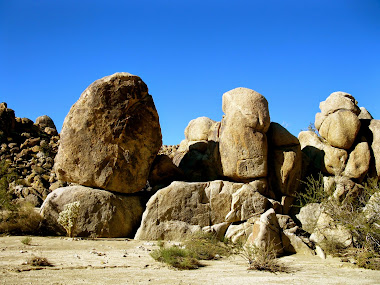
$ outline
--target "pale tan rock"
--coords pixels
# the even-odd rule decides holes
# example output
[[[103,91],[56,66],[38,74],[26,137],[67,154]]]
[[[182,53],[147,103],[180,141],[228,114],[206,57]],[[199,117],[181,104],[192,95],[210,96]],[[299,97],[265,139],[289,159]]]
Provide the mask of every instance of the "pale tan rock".
[[[346,150],[330,146],[331,145],[325,144],[324,149],[323,149],[325,154],[324,157],[324,165],[326,170],[329,174],[336,175],[341,175],[345,168],[348,155]]]
[[[139,196],[127,196],[106,191],[82,186],[67,186],[69,187],[58,188],[48,195],[41,208],[41,214],[44,219],[45,225],[49,230],[59,234],[66,234],[62,226],[58,224],[57,219],[60,212],[64,210],[65,205],[76,201],[80,201],[80,206],[76,229],[76,235],[86,237],[90,236],[101,237],[130,237],[135,231],[139,224],[143,212],[143,208]]]
[[[253,90],[245,88],[237,88],[223,94],[223,109],[225,115],[221,122],[219,147],[221,160],[223,171],[223,175],[232,179],[235,181],[248,182],[258,178],[267,177],[267,154],[268,150],[267,143],[267,139],[265,133],[268,129],[270,124],[270,119],[267,100],[261,95]]]
[[[283,254],[283,247],[281,237],[282,231],[280,227],[274,209],[270,209],[261,215],[259,220],[255,222],[253,226],[252,233],[248,238],[247,243],[251,243],[258,247],[271,248],[277,252],[277,254]]]
[[[256,221],[260,219],[260,216],[256,216],[243,223],[237,224],[231,224],[228,228],[225,234],[225,238],[229,239],[230,240],[234,243],[240,243],[244,244],[252,233],[253,226]]]
[[[56,127],[53,121],[49,116],[45,115],[38,117],[35,122],[35,126],[36,124],[41,130],[45,130],[45,128],[51,128],[55,130],[56,130]]]
[[[146,206],[146,209],[143,215],[140,227],[137,232],[135,238],[145,240],[166,239],[176,237],[183,237],[186,233],[190,233],[197,228],[211,227],[214,225],[225,222],[225,217],[230,210],[230,206],[232,201],[232,195],[242,187],[243,183],[235,183],[219,180],[210,182],[173,182],[169,186],[158,191],[150,198]],[[176,227],[177,223],[180,227]]]
[[[220,240],[222,240],[230,224],[230,223],[225,222],[214,225],[202,228],[202,231],[207,233],[211,233]]]
[[[322,113],[316,113],[315,118],[315,120],[314,125],[317,130],[319,130],[324,120],[326,119],[327,115],[323,115]]]
[[[322,212],[318,219],[316,226],[311,236],[310,235],[310,240],[320,245],[326,244],[329,245],[333,244],[338,246],[341,248],[345,248],[349,247],[352,243],[352,236],[349,230],[347,230],[344,226],[339,224],[335,221],[326,213]]]
[[[284,249],[284,252],[292,254],[296,253],[310,256],[314,256],[316,254],[315,253],[300,237],[293,233],[288,230],[284,230],[282,233],[282,241]]]
[[[223,111],[229,119],[237,120],[240,125],[251,128],[256,131],[266,133],[269,127],[270,123],[270,118],[268,106],[268,103],[264,96],[253,90],[246,88],[239,87],[234,89],[227,92],[223,95],[223,100],[222,107]]]
[[[131,193],[139,191],[145,186],[151,165],[162,144],[158,115],[152,98],[145,83],[137,76],[126,73],[117,73],[98,80],[91,84],[82,94],[78,101],[73,105],[65,119],[62,130],[59,148],[55,161],[55,170],[60,180],[122,193]]]
[[[298,145],[300,144],[298,138],[293,135],[285,128],[279,124],[274,122],[271,122],[267,134],[268,140],[268,144],[273,147],[290,146]]]
[[[260,132],[256,132],[247,126],[242,128],[237,126],[231,125],[223,119],[222,122],[221,133],[219,146],[221,162],[223,171],[223,175],[239,182],[248,182],[258,178],[267,177],[267,162],[268,148],[266,135]]]
[[[233,222],[237,222],[247,220],[255,215],[264,213],[268,209],[269,203],[268,199],[262,195],[249,184],[246,184],[236,192],[232,194],[231,210],[226,216],[226,222],[232,223]]]
[[[355,178],[361,180],[365,176],[369,169],[370,162],[371,156],[369,147],[367,142],[361,142],[355,146],[354,150],[350,153],[345,170],[344,171],[343,176],[346,176],[350,178]]]
[[[318,220],[320,215],[321,215],[322,211],[321,205],[318,203],[310,203],[301,208],[299,214],[296,215],[297,219],[300,221],[302,225],[302,229],[309,233],[313,233],[317,225]]]
[[[321,139],[322,138],[319,138],[317,134],[312,131],[301,131],[298,136],[302,151],[305,147],[311,146],[317,149],[322,150],[324,149],[324,144]]]
[[[206,117],[200,117],[198,118],[190,121],[188,125],[185,130],[185,136],[188,141],[200,141],[204,140],[207,141],[209,137],[210,130],[211,128],[216,122]]]
[[[358,133],[361,125],[360,121],[356,115],[350,111],[346,110],[339,110],[334,113],[329,115],[323,122],[319,130],[319,132],[323,138],[324,138],[333,146],[339,148],[346,149],[350,149],[355,140]]]
[[[345,109],[350,111],[357,115],[361,114],[360,113],[360,110],[358,106],[357,107],[357,102],[353,96],[349,94],[344,92],[339,91],[337,92],[331,93],[329,97],[324,101],[320,103],[319,107],[323,115],[328,115],[333,113],[339,110]]]
[[[366,108],[362,107],[360,107],[360,114],[358,116],[359,119],[370,120],[374,119],[373,118],[372,116]]]
[[[373,140],[371,146],[374,156],[375,164],[377,175],[380,179],[380,120],[371,120],[369,127],[369,128],[371,131],[373,136]]]

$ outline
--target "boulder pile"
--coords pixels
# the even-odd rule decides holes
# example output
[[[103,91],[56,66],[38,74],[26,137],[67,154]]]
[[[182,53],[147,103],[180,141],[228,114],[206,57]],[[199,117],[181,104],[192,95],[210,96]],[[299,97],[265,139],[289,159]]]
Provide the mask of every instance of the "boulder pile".
[[[303,131],[296,137],[279,124],[271,121],[267,99],[257,92],[247,88],[237,88],[224,93],[222,100],[223,116],[219,122],[206,117],[200,117],[190,121],[184,131],[185,139],[177,146],[163,146],[158,114],[147,86],[139,77],[128,73],[117,73],[97,80],[88,87],[69,111],[59,136],[52,120],[46,116],[39,117],[34,124],[31,120],[17,118],[5,103],[0,104],[0,159],[10,164],[22,178],[20,183],[10,185],[16,198],[30,201],[36,206],[40,206],[45,230],[51,233],[64,234],[65,230],[58,222],[59,215],[69,203],[80,202],[75,233],[80,236],[107,237],[133,237],[144,240],[172,239],[180,240],[199,230],[215,233],[218,237],[254,244],[261,247],[273,246],[278,254],[300,252],[306,254],[314,254],[319,251],[319,245],[326,241],[346,247],[354,240],[347,229],[333,220],[322,204],[312,203],[302,207],[296,217],[292,206],[298,192],[302,191],[300,182],[310,175],[323,174],[323,193],[340,202],[355,198],[364,191],[363,182],[368,177],[380,178],[380,121],[374,120],[367,110],[359,107],[354,97],[344,92],[333,92],[320,106],[320,110],[315,119],[316,130]],[[364,209],[366,219],[380,223],[378,202],[379,198],[376,193]]]
[[[59,141],[59,137],[54,123],[51,118],[45,115],[37,118],[35,122],[29,119],[15,117],[15,113],[12,109],[8,108],[6,103],[0,103],[0,161],[7,164],[9,168],[14,170],[17,174],[17,180],[10,185],[12,196],[16,199],[22,201],[26,201],[37,207],[39,207],[50,192],[62,184],[58,182],[54,171],[52,171],[54,163],[54,158],[57,152]]]
[[[249,241],[259,244],[269,244],[275,236],[276,246],[280,254],[284,251],[293,252],[309,247],[294,234],[299,229],[288,214],[293,200],[294,193],[298,190],[301,177],[302,152],[298,140],[279,124],[270,121],[268,103],[264,96],[248,88],[237,88],[223,94],[223,110],[225,114],[220,123],[205,117],[200,117],[189,122],[185,130],[185,139],[180,144],[174,155],[166,155],[166,160],[172,159],[171,172],[175,178],[182,175],[183,182],[174,182],[156,192],[147,203],[140,227],[136,234],[135,239],[181,239],[198,230],[211,231],[220,237],[230,238],[234,241]],[[164,163],[157,163],[154,169],[164,169]],[[286,234],[291,235],[293,246]],[[171,163],[166,162],[166,167]]]
[[[380,159],[379,155],[380,141],[380,120],[374,120],[368,111],[364,107],[359,108],[358,104],[354,97],[347,93],[341,92],[334,92],[324,101],[319,104],[321,112],[316,114],[315,121],[316,131],[311,130],[301,132],[298,137],[301,145],[302,151],[305,155],[304,165],[307,175],[311,174],[322,173],[323,177],[324,192],[332,198],[343,203],[350,199],[354,199],[365,190],[362,183],[366,177],[380,178]],[[318,244],[327,243],[334,243],[344,247],[350,246],[353,239],[349,231],[335,222],[322,205],[313,203],[303,207],[297,217],[301,221],[303,229],[311,234],[311,240]]]
[[[111,237],[124,237],[129,236],[135,232],[141,218],[143,208],[141,194],[132,194],[140,191],[145,188],[152,164],[162,144],[161,132],[158,115],[152,98],[145,83],[137,76],[126,73],[117,73],[98,80],[91,84],[82,94],[77,102],[73,105],[65,119],[62,129],[60,143],[54,166],[59,180],[82,186],[58,188],[48,196],[41,207],[41,213],[44,219],[46,228],[60,234],[64,232],[63,227],[57,223],[58,213],[64,210],[65,205],[76,201],[80,202],[81,208],[79,214],[78,234],[84,236]]]

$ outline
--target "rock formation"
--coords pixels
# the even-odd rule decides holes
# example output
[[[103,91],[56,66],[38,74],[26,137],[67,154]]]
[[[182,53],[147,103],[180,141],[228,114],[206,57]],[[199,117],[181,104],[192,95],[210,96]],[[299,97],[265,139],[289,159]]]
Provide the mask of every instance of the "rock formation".
[[[139,224],[143,210],[139,196],[124,195],[98,189],[94,189],[82,186],[70,186],[59,188],[48,195],[41,208],[41,214],[44,218],[45,226],[50,233],[66,235],[64,228],[57,223],[59,213],[64,210],[65,205],[76,201],[80,201],[80,206],[78,218],[75,228],[76,235],[81,236],[104,237],[124,237],[131,236]]]
[[[8,108],[6,103],[0,103],[0,162],[9,164],[10,169],[13,169],[17,174],[18,178],[10,185],[13,198],[30,203],[35,206],[40,206],[49,193],[58,184],[63,185],[58,182],[55,174],[52,170],[59,143],[59,138],[54,123],[51,118],[45,115],[37,118],[35,123],[29,119],[15,117],[14,111]]]
[[[60,145],[55,161],[55,170],[60,180],[121,193],[132,193],[140,191],[146,184],[151,165],[162,144],[160,127],[158,115],[152,98],[145,83],[137,76],[126,73],[117,73],[98,80],[91,84],[82,94],[77,102],[73,105],[65,119],[62,129]]]

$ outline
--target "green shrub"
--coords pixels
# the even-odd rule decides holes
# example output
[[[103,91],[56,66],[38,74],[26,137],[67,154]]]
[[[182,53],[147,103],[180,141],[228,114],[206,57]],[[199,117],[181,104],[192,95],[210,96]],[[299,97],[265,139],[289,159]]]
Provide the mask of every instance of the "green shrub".
[[[325,191],[324,187],[323,176],[321,172],[316,179],[313,175],[308,176],[305,181],[301,181],[302,186],[300,191],[296,194],[295,207],[303,207],[310,203],[320,203],[327,200],[329,191]]]
[[[175,268],[180,269],[195,269],[202,265],[200,263],[198,260],[190,250],[177,247],[178,246],[172,246],[168,248],[162,247],[158,249],[153,251],[150,255],[157,261],[165,263]]]
[[[193,252],[197,259],[204,260],[210,260],[216,258],[216,256],[228,256],[232,254],[232,245],[228,245],[227,242],[223,242],[218,239],[215,234],[211,233],[207,233],[200,231],[202,232],[197,232],[190,236],[191,237],[184,242],[184,246],[189,250]]]
[[[59,213],[59,216],[57,220],[58,223],[63,226],[67,233],[68,237],[73,237],[75,234],[75,230],[80,208],[80,201],[76,201],[71,203],[66,204],[63,211]]]
[[[22,239],[21,242],[22,244],[27,245],[31,245],[32,239],[31,237],[26,237]]]
[[[15,208],[11,210],[4,210],[0,211],[0,233],[23,234],[30,234],[36,233],[39,229],[42,218],[32,205],[24,202],[24,203],[15,204]]]

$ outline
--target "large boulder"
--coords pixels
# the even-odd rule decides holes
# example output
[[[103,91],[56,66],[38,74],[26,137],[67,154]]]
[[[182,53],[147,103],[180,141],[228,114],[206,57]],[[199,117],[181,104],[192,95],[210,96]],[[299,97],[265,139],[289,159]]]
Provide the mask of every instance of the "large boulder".
[[[377,175],[380,179],[380,120],[371,120],[369,127],[369,128],[371,131],[373,136],[373,140],[371,146],[374,156],[375,164]]]
[[[209,140],[209,136],[210,130],[215,123],[216,125],[216,122],[211,119],[207,117],[199,117],[199,118],[191,120],[185,130],[185,136],[188,141],[200,141],[205,140],[205,141]]]
[[[339,148],[346,149],[346,150],[350,149],[353,144],[360,129],[361,124],[359,119],[356,114],[350,111],[346,110],[339,110],[334,113],[330,114],[323,122],[320,127],[319,132],[323,138],[324,138],[333,146]]]
[[[223,95],[223,110],[225,115],[221,122],[220,141],[219,149],[223,171],[223,175],[236,181],[247,182],[259,178],[267,176],[267,154],[268,150],[266,134],[270,124],[270,119],[267,100],[260,94],[252,90],[245,88],[237,88],[228,92]]]
[[[149,95],[147,86],[139,77],[126,73],[117,73],[98,80],[91,84],[82,94],[77,102],[73,105],[65,119],[62,129],[59,149],[55,161],[55,170],[60,180],[122,193],[131,193],[139,191],[145,186],[152,163],[162,144],[161,133],[158,115],[151,95]]]
[[[301,178],[302,166],[302,153],[298,139],[290,133],[283,127],[280,124],[272,122],[267,134],[269,149],[268,157],[269,175],[269,179],[272,191],[276,194],[277,197],[286,196],[292,196],[299,188]]]
[[[251,243],[258,247],[264,248],[268,250],[274,250],[279,255],[283,253],[283,246],[281,238],[282,233],[282,229],[280,227],[277,217],[273,208],[271,208],[261,215],[259,220],[256,221],[253,226],[252,232],[247,241],[249,243]]]
[[[139,196],[131,196],[120,194],[112,193],[108,191],[81,186],[70,186],[68,187],[58,188],[48,195],[41,208],[41,214],[44,220],[45,226],[49,232],[60,234],[65,234],[65,230],[57,221],[60,212],[64,210],[66,205],[76,201],[80,201],[80,207],[77,222],[75,229],[76,235],[86,237],[90,236],[97,237],[131,237],[137,228],[141,219],[143,208],[141,204]]]
[[[347,177],[362,180],[367,173],[369,169],[371,156],[370,150],[367,142],[362,142],[358,144],[357,144],[354,149],[350,154],[343,175]]]
[[[160,190],[153,195],[148,202],[142,220],[141,225],[136,234],[135,239],[149,240],[182,238],[197,229],[206,227],[211,228],[217,225],[223,224],[223,228],[233,220],[240,223],[266,210],[269,205],[268,200],[259,193],[264,191],[267,186],[265,181],[256,181],[250,184],[236,183],[218,180],[209,182],[180,182],[176,181],[172,183],[167,187]]]

